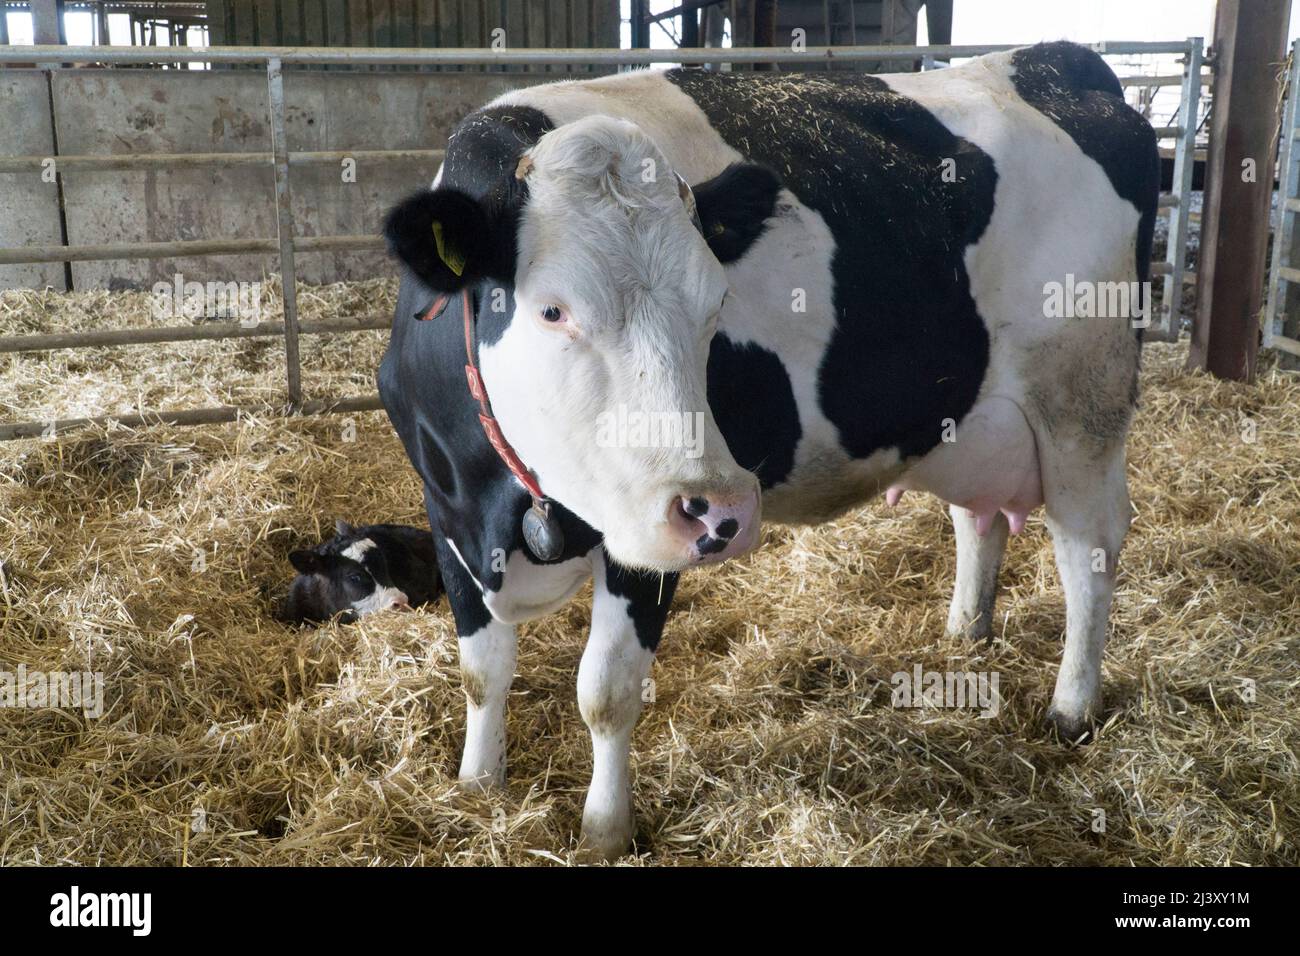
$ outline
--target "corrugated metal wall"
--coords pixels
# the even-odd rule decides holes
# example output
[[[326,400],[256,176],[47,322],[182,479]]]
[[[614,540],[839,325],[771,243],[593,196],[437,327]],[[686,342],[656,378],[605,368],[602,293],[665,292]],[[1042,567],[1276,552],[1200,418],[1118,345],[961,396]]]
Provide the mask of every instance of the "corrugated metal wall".
[[[619,47],[619,5],[618,0],[209,0],[210,41],[215,45],[348,46],[360,47],[489,47],[492,43],[494,29],[503,28],[506,47]]]
[[[916,45],[918,20],[924,0],[795,0],[781,0],[777,9],[777,37],[784,42],[794,28],[804,29],[806,45]],[[836,64],[837,68],[873,73],[914,70],[912,61],[883,61]]]

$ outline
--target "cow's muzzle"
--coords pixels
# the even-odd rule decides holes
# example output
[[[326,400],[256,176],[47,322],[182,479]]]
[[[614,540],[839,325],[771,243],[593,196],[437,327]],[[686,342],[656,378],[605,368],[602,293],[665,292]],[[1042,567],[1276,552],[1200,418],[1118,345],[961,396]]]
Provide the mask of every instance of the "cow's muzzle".
[[[760,523],[760,500],[758,491],[754,490],[737,495],[683,494],[673,497],[668,509],[668,522],[672,533],[686,549],[691,564],[716,563],[749,551],[757,542]]]

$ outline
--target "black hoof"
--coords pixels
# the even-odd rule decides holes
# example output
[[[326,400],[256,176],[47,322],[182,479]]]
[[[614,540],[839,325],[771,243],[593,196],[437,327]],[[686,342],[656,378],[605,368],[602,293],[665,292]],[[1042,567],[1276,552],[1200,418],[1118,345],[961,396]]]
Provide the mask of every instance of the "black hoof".
[[[1095,728],[1093,720],[1086,716],[1082,718],[1072,717],[1062,714],[1053,707],[1048,710],[1047,719],[1048,726],[1053,729],[1062,743],[1075,744],[1087,743],[1093,739]]]

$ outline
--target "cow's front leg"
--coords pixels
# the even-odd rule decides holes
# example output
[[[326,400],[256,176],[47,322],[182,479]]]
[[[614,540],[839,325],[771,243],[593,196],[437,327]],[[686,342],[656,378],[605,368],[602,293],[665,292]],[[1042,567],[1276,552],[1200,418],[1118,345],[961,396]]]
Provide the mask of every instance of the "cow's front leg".
[[[516,661],[516,635],[514,626],[493,620],[468,636],[462,635],[459,640],[462,683],[467,702],[466,737],[458,777],[462,787],[475,790],[504,786],[506,762],[506,708],[508,692],[513,679]]]
[[[445,540],[435,540],[441,574],[458,633],[462,683],[467,703],[466,738],[458,777],[463,788],[475,790],[504,786],[506,759],[506,703],[516,664],[516,638],[514,626],[495,620],[489,612],[477,583]]]
[[[628,850],[634,830],[629,775],[630,744],[633,730],[647,695],[648,680],[655,652],[677,582],[677,574],[651,575],[628,571],[608,561],[602,547],[593,554],[594,591],[591,633],[578,671],[578,699],[580,712],[591,733],[593,749],[593,772],[583,814],[581,844],[585,854],[612,860]]]

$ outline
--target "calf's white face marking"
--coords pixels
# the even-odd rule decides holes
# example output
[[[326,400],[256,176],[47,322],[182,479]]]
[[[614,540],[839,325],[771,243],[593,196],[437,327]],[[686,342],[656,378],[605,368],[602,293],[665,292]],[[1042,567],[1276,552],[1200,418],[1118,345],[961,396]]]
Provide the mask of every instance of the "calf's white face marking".
[[[359,563],[363,563],[363,558],[366,552],[376,547],[375,542],[369,538],[365,538],[357,541],[350,545],[341,552],[343,556]]]
[[[364,557],[366,553],[378,546],[371,538],[364,538],[354,542],[341,552],[342,556],[358,563],[361,567],[355,574],[365,577],[374,589],[362,598],[352,601],[350,606],[359,617],[396,606],[406,606],[409,601],[408,595],[398,588],[386,586],[379,583],[365,566]]]
[[[670,521],[676,503],[684,496],[739,503],[752,509],[752,528],[744,529],[747,542],[757,530],[757,480],[732,459],[707,403],[706,369],[709,346],[727,285],[725,273],[694,226],[675,173],[650,139],[635,124],[599,115],[564,125],[540,138],[521,166],[530,190],[520,227],[512,321],[498,341],[481,346],[479,360],[494,410],[510,443],[539,478],[543,490],[604,533],[606,550],[622,564],[661,570],[680,570],[694,558],[691,533]],[[690,415],[704,430],[680,447],[599,442],[601,417],[621,410],[649,415]]]
[[[377,586],[373,592],[360,600],[352,602],[352,609],[360,616],[394,607],[408,605],[409,601],[408,596],[398,588]]]

